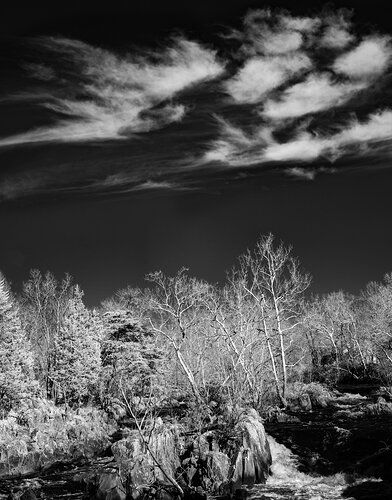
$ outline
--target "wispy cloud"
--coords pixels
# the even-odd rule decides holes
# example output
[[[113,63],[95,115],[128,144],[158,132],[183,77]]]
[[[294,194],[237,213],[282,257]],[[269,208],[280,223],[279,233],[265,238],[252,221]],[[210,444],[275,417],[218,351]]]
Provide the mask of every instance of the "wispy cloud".
[[[353,97],[360,91],[367,87],[367,83],[359,82],[334,82],[328,73],[310,75],[302,82],[296,84],[286,89],[276,99],[270,99],[265,102],[262,115],[273,120],[290,119],[330,109],[343,104]]]
[[[198,43],[181,38],[175,39],[171,46],[160,52],[146,52],[142,54],[119,56],[107,50],[97,48],[79,41],[57,38],[48,38],[41,42],[47,50],[58,54],[58,58],[74,66],[78,76],[77,80],[68,77],[67,86],[61,91],[53,92],[51,98],[43,101],[42,105],[63,117],[51,125],[0,139],[0,146],[13,145],[24,143],[52,141],[59,142],[114,139],[126,138],[134,133],[145,132],[182,120],[186,111],[185,105],[171,101],[180,92],[196,84],[215,78],[223,72],[223,66],[218,60],[214,51],[204,47]],[[53,75],[44,66],[35,67],[32,73],[42,79],[52,79]]]
[[[243,31],[233,31],[232,35],[243,42],[242,50],[246,55],[253,56],[259,54],[285,54],[300,49],[304,42],[303,32],[313,31],[317,24],[317,21],[307,18],[297,18],[281,13],[274,12],[269,9],[261,9],[248,12],[243,21],[244,28]]]
[[[315,169],[307,169],[299,167],[293,167],[286,170],[287,175],[293,177],[310,181],[314,180],[316,176],[317,172]]]
[[[21,174],[23,175],[16,175],[7,177],[3,179],[0,183],[0,201],[10,200],[30,195],[34,193],[39,193],[43,187],[44,181],[41,176],[33,175]]]
[[[225,82],[224,87],[233,104],[256,104],[255,108],[249,110],[250,117],[245,127],[234,119],[228,120],[218,116],[219,137],[211,142],[203,158],[204,162],[217,162],[232,167],[303,161],[309,163],[324,157],[332,161],[346,153],[363,154],[378,147],[379,143],[392,142],[391,124],[389,108],[371,113],[360,120],[353,118],[365,103],[368,111],[371,107],[377,87],[382,90],[382,77],[390,68],[392,51],[390,36],[377,34],[362,37],[355,32],[350,12],[343,10],[332,13],[325,11],[317,16],[299,18],[282,11],[255,10],[245,17],[242,31],[235,31],[232,36],[241,42],[239,52],[242,64],[235,75]]]
[[[341,10],[333,13],[330,13],[323,17],[323,24],[324,26],[320,34],[318,41],[318,46],[329,49],[343,49],[355,40],[355,35],[350,31],[352,30],[351,13],[346,10]]]
[[[182,37],[173,38],[169,45],[155,51],[135,49],[122,53],[63,38],[47,38],[37,41],[42,61],[24,65],[31,79],[37,82],[35,86],[20,88],[0,99],[0,104],[12,106],[16,103],[44,107],[48,125],[0,138],[0,146],[17,146],[30,143],[62,143],[114,141],[119,161],[114,165],[110,149],[114,144],[105,144],[106,157],[101,159],[96,151],[86,161],[86,173],[80,167],[76,176],[68,158],[62,166],[47,162],[45,168],[32,173],[9,175],[0,185],[0,199],[13,199],[35,193],[124,193],[188,189],[217,171],[234,168],[273,166],[293,177],[312,180],[326,161],[333,162],[342,155],[389,154],[392,150],[392,114],[388,82],[392,60],[391,38],[388,34],[358,32],[349,12],[344,10],[299,17],[282,10],[261,9],[247,12],[241,29],[230,30],[222,46],[211,47]],[[183,121],[182,126],[145,137],[143,141],[126,141],[138,134],[147,133]]]
[[[238,167],[248,165],[257,165],[274,162],[283,163],[296,161],[311,162],[319,158],[334,160],[348,152],[358,152],[372,151],[378,144],[392,141],[392,111],[387,110],[373,113],[364,120],[351,119],[348,123],[341,125],[340,130],[334,133],[324,134],[315,134],[305,131],[301,131],[285,142],[279,142],[274,137],[272,128],[261,126],[250,134],[246,134],[241,128],[228,123],[221,122],[221,138],[216,140],[210,149],[205,155],[204,161],[209,162],[214,161],[224,163],[232,167]]]
[[[259,102],[270,92],[284,83],[290,78],[312,67],[312,63],[309,57],[303,53],[296,53],[291,56],[277,56],[253,57],[246,61],[244,65],[234,77],[226,81],[224,86],[226,90],[236,102],[243,103],[254,103]]]

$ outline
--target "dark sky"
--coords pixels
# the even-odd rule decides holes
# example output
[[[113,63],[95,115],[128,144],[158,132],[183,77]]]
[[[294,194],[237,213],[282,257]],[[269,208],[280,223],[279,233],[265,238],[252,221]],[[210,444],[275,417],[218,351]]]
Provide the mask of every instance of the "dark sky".
[[[232,104],[214,78],[180,91],[179,101],[187,109],[184,117],[166,122],[166,116],[177,103],[177,93],[158,97],[143,79],[143,108],[129,126],[117,109],[120,124],[113,133],[107,113],[117,106],[117,96],[106,103],[102,90],[113,89],[126,70],[107,54],[123,54],[151,50],[164,50],[172,34],[197,41],[217,51],[217,58],[228,61],[222,80],[232,78],[244,62],[232,53],[239,48],[218,33],[228,33],[229,27],[241,30],[242,18],[250,8],[287,7],[293,16],[315,16],[325,8],[323,2],[296,2],[294,10],[288,2],[207,1],[189,2],[113,1],[101,7],[94,2],[34,3],[24,6],[16,2],[4,8],[1,17],[3,73],[0,82],[0,268],[18,290],[32,268],[50,270],[60,277],[67,271],[83,286],[88,304],[95,304],[127,284],[140,285],[146,273],[160,268],[171,274],[184,265],[199,277],[218,282],[240,253],[253,245],[259,235],[270,231],[293,247],[304,268],[313,275],[313,291],[322,292],[340,289],[355,291],[392,270],[390,221],[392,213],[392,182],[391,153],[392,129],[375,148],[373,139],[339,146],[339,156],[330,144],[310,162],[305,156],[286,160],[254,162],[255,155],[265,154],[255,142],[257,128],[255,114],[259,102]],[[336,127],[354,115],[363,121],[375,111],[390,109],[388,70],[372,86],[372,92],[311,117],[307,123],[294,119],[274,129],[274,145],[284,145],[303,130],[311,131],[310,148],[314,138],[327,135],[336,149]],[[341,7],[355,8],[352,31],[357,33],[353,48],[363,37],[392,34],[392,14],[387,2],[338,1],[328,11]],[[201,156],[223,136],[225,146],[235,144],[235,154],[217,162],[200,162]],[[253,139],[238,140],[217,123],[216,115],[232,122]],[[74,106],[89,106],[93,100],[96,105],[91,112],[100,130],[91,129],[91,116],[82,122]],[[105,64],[110,80],[108,85],[100,83],[96,94],[90,92],[100,64]],[[90,134],[85,140],[75,140],[68,128],[61,129],[64,119]],[[78,40],[71,48],[62,39]],[[324,64],[322,51],[316,64]],[[104,48],[103,55],[90,47]],[[122,81],[115,90],[128,86]],[[338,75],[334,84],[344,78]]]

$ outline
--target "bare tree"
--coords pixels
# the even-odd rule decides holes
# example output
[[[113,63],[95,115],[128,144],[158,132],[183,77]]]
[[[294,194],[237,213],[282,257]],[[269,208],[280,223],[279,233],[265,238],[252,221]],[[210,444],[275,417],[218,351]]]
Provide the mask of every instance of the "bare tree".
[[[305,332],[313,350],[318,351],[316,355],[320,362],[323,357],[327,356],[332,357],[334,363],[335,377],[339,378],[342,372],[349,372],[352,376],[356,376],[354,371],[360,365],[365,373],[367,369],[367,365],[364,351],[359,334],[357,309],[355,305],[355,298],[340,291],[331,293],[321,297],[316,297],[307,305],[303,320]]]
[[[184,353],[185,342],[194,336],[199,335],[205,294],[208,293],[209,285],[194,278],[189,277],[186,269],[182,267],[174,277],[167,277],[160,271],[148,275],[146,279],[155,285],[150,296],[151,311],[149,320],[153,330],[163,336],[169,343],[173,349],[180,366],[188,381],[193,393],[197,400],[201,400],[200,392],[192,369]]]
[[[296,259],[291,256],[291,248],[286,248],[281,244],[275,245],[273,234],[259,238],[254,251],[249,251],[240,257],[237,272],[237,278],[248,295],[253,298],[258,307],[259,317],[258,332],[263,333],[267,346],[276,388],[277,395],[282,405],[286,405],[287,376],[288,366],[286,355],[292,341],[292,332],[299,324],[299,306],[302,295],[310,283],[310,276],[300,272],[299,265]]]
[[[372,361],[386,363],[389,368],[392,364],[392,273],[385,275],[382,283],[373,282],[368,285],[362,297],[363,301],[362,318],[361,325],[366,337],[370,341]]]
[[[49,272],[44,275],[38,270],[32,270],[28,281],[23,284],[22,307],[23,319],[33,348],[37,353],[36,359],[39,364],[38,369],[49,397],[53,397],[54,383],[52,377],[53,370],[57,361],[56,342],[73,293],[72,279],[68,274],[60,282]]]
[[[235,400],[251,398],[255,403],[259,396],[262,384],[259,376],[259,369],[264,363],[264,351],[255,327],[257,312],[254,303],[237,279],[235,271],[228,275],[226,286],[222,289],[211,287],[206,303],[206,307],[210,315],[210,323],[214,332],[213,339],[217,349],[217,356],[219,360],[219,382],[221,387],[229,387],[232,395]]]

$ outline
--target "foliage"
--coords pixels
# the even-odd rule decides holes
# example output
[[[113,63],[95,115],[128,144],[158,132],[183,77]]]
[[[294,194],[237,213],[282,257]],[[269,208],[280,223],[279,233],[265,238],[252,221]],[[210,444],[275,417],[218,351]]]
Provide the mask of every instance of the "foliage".
[[[39,390],[55,404],[84,405],[91,401],[123,413],[125,396],[134,409],[172,412],[170,405],[180,395],[181,403],[186,401],[187,417],[200,427],[222,415],[228,417],[236,406],[252,406],[265,411],[271,406],[291,404],[301,398],[316,406],[328,399],[328,390],[340,383],[378,382],[389,386],[392,380],[392,274],[386,275],[382,283],[370,283],[364,291],[356,296],[339,291],[314,297],[305,296],[311,278],[302,272],[291,251],[270,234],[259,239],[254,249],[243,254],[222,284],[213,285],[194,277],[184,267],[170,277],[159,271],[148,275],[146,288],[128,287],[115,293],[98,311],[87,308],[83,302],[83,293],[68,275],[59,281],[51,274],[33,270],[25,285],[19,302],[13,298],[4,276],[0,276],[0,404],[4,418],[12,408],[16,409]]]
[[[74,403],[86,399],[96,385],[99,377],[101,361],[100,354],[100,322],[94,313],[89,311],[82,302],[83,293],[77,285],[62,324],[56,342],[56,358],[52,376],[55,387],[56,400]]]
[[[133,318],[132,312],[124,310],[106,311],[103,316],[103,322],[105,334],[102,340],[102,367],[100,392],[102,401],[107,405],[114,400],[122,400],[122,389],[127,398],[147,398],[153,393],[155,398],[159,397],[160,390],[159,375],[159,370],[162,358],[162,352],[156,345],[155,337],[152,331]]]
[[[58,355],[56,351],[58,337],[74,291],[71,277],[67,274],[60,282],[48,271],[44,276],[38,269],[33,269],[30,273],[29,279],[24,283],[21,301],[21,311],[23,324],[32,346],[37,376],[40,383],[49,398],[55,397],[55,388],[53,382],[53,373]]]
[[[33,398],[19,407],[18,411],[10,413],[7,418],[0,420],[0,473],[18,473],[29,472],[55,461],[79,458],[84,455],[88,458],[105,449],[109,444],[109,435],[114,429],[104,413],[93,407],[87,407],[74,410],[64,405],[56,406],[50,401],[40,398]]]
[[[13,406],[20,404],[21,401],[35,392],[37,388],[35,383],[33,371],[33,359],[30,344],[22,327],[18,306],[11,294],[9,287],[4,277],[0,272],[0,410],[8,412]]]
[[[328,387],[324,385],[319,383],[313,382],[306,384],[299,382],[295,382],[289,386],[288,392],[288,396],[287,396],[289,403],[298,404],[301,400],[303,401],[307,399],[313,408],[324,407],[334,398],[334,394]]]

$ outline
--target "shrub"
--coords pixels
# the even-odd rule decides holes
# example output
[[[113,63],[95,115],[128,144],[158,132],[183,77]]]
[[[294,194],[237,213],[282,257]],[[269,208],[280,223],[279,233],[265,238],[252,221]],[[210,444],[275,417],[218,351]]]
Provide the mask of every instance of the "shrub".
[[[41,399],[32,399],[21,406],[18,411],[11,411],[7,418],[0,421],[0,474],[15,474],[32,472],[55,462],[76,459],[84,457],[89,458],[102,451],[110,444],[109,436],[114,428],[103,412],[91,407],[86,407],[74,410],[66,406],[55,406],[52,402]]]

